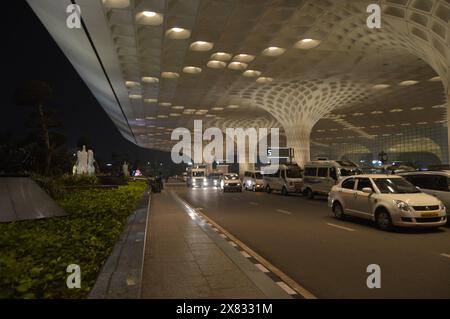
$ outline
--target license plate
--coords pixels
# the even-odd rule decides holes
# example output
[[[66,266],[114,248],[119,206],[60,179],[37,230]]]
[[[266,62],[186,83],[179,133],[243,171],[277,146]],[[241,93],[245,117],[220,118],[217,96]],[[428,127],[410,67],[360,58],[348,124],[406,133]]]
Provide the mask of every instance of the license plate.
[[[440,215],[437,213],[422,213],[421,216],[424,217],[436,217]]]

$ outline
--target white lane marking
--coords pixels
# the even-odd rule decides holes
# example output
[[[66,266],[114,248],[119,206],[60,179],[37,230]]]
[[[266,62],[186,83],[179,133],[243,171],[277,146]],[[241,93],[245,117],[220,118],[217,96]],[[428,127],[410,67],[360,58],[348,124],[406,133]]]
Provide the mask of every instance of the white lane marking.
[[[227,236],[223,234],[220,234],[221,237],[225,239],[227,238]]]
[[[219,232],[219,230],[215,227],[212,228],[212,229],[217,232]]]
[[[239,246],[237,244],[231,241],[229,242],[231,246],[235,247]]]
[[[241,254],[246,258],[251,258],[251,257],[247,252],[243,251],[241,251]]]
[[[250,205],[257,206],[259,206],[259,203],[254,202],[250,202]]]
[[[292,212],[286,211],[287,210],[278,209],[277,212],[288,215],[292,215]]]
[[[267,268],[260,264],[255,264],[256,267],[261,271],[265,273],[271,272],[267,269]]]
[[[295,295],[298,293],[295,291],[286,284],[287,283],[281,282],[277,282],[277,283],[287,294],[291,295]]]
[[[341,229],[346,230],[352,232],[356,231],[353,229],[338,225],[330,223],[327,223],[327,225]]]
[[[450,258],[450,254],[446,254],[444,253],[440,255],[443,257]]]

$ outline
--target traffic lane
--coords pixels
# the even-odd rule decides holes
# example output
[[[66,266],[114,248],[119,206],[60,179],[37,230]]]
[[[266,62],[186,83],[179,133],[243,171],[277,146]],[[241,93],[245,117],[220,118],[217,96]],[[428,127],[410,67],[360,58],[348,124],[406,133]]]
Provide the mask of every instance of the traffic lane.
[[[300,197],[286,197],[275,194],[251,193],[238,194],[209,191],[194,192],[185,190],[181,195],[196,207],[204,207],[204,212],[253,249],[319,297],[340,298],[403,298],[449,297],[450,259],[440,255],[450,250],[448,228],[438,232],[420,231],[404,231],[396,233],[386,233],[375,229],[371,223],[354,220],[346,222],[337,221],[332,216],[323,199],[310,201]],[[382,270],[382,290],[369,290],[366,285],[366,266],[374,263],[380,265]],[[329,225],[331,224],[355,230],[349,231]],[[287,215],[279,210],[292,213]]]

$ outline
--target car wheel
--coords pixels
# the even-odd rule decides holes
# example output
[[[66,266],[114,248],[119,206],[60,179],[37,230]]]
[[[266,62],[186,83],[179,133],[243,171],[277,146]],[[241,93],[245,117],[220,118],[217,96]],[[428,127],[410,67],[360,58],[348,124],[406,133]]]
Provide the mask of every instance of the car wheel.
[[[304,195],[309,199],[312,200],[314,198],[314,194],[310,188],[307,188],[305,191]]]
[[[272,191],[269,185],[267,185],[266,187],[266,191],[269,195],[270,193],[271,195]]]
[[[281,189],[281,194],[284,196],[288,196],[289,194],[286,188],[286,187],[283,186],[282,191]]]
[[[391,218],[389,213],[385,210],[381,210],[376,216],[376,223],[377,225],[380,229],[385,231],[389,231],[393,229],[393,226]]]
[[[345,215],[342,205],[340,203],[336,202],[333,206],[332,210],[336,218],[339,219],[344,220],[346,216]]]

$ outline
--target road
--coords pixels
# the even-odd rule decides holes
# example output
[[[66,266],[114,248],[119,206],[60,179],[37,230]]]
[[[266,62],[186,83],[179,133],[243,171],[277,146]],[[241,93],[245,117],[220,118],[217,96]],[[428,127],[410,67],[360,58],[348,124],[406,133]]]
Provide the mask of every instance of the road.
[[[384,232],[377,229],[369,222],[353,219],[346,221],[336,220],[332,215],[325,199],[308,200],[300,196],[284,196],[273,194],[247,192],[239,193],[225,193],[212,189],[188,189],[184,187],[172,188],[183,199],[196,208],[201,208],[204,213],[240,240],[319,298],[450,298],[450,228],[444,227],[437,231],[423,230],[401,230],[394,232]],[[368,289],[366,282],[368,276],[367,265],[376,264],[381,267],[381,289]]]

